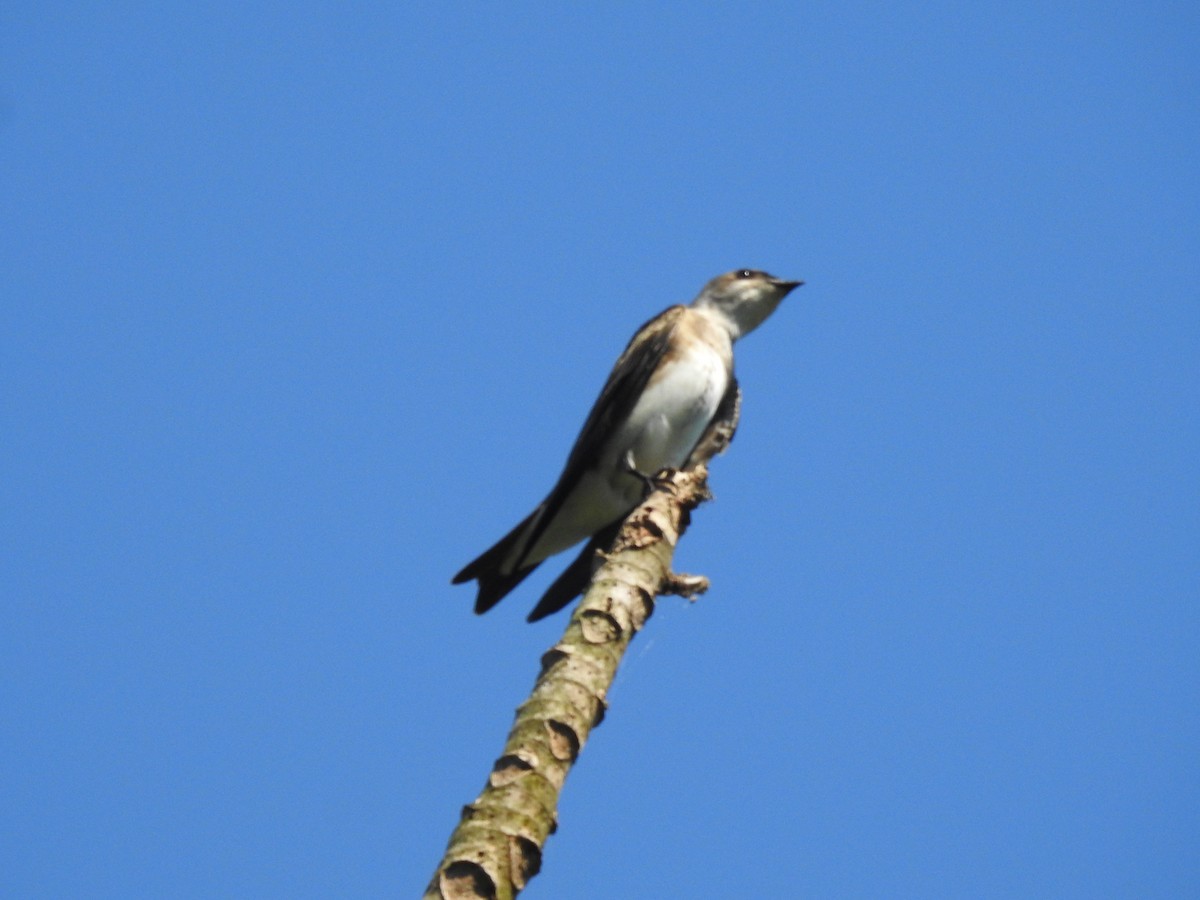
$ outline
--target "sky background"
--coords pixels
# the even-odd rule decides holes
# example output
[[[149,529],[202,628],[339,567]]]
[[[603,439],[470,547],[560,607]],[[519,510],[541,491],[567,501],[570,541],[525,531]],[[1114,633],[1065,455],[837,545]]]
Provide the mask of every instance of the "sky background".
[[[819,4],[316,4],[63,4],[5,3],[0,29],[0,895],[16,897],[415,897],[425,885],[465,804],[477,794],[565,614],[531,627],[523,618],[559,567],[552,564],[484,618],[449,577],[529,511],[551,485],[611,364],[638,325],[726,269],[749,266],[809,282],[738,348],[743,424],[675,561],[714,582],[700,603],[665,598],[620,670],[609,713],[572,772],[531,898],[699,897],[1185,897],[1200,893],[1200,8],[1193,3]]]

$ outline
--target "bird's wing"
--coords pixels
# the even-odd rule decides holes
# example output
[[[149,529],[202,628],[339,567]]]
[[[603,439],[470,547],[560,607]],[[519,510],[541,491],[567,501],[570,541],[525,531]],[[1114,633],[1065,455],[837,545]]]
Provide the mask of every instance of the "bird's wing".
[[[584,473],[597,464],[608,437],[625,417],[630,414],[653,372],[670,346],[672,332],[686,308],[675,305],[644,324],[636,333],[618,359],[575,442],[563,471],[551,492],[535,511],[490,548],[462,569],[451,581],[456,584],[477,579],[479,587],[475,611],[481,613],[492,607],[528,575],[536,565],[525,565],[524,558],[554,519],[561,507]],[[555,584],[550,592],[557,596],[549,602],[568,602],[574,594],[563,600],[556,595],[577,584],[577,574],[590,565],[591,554],[586,551],[568,570],[572,576]],[[500,568],[516,546],[521,547],[516,562],[506,575]]]
[[[710,423],[685,462],[683,468],[689,468],[702,459],[708,460],[714,456],[724,453],[733,439],[740,419],[741,393],[736,378],[731,374],[727,388]]]
[[[686,310],[684,306],[672,306],[646,323],[637,331],[617,361],[589,414],[572,448],[562,474],[542,505],[537,521],[524,538],[522,557],[534,546],[586,471],[596,466],[609,438],[621,423],[632,411],[651,376],[670,346],[672,333]]]

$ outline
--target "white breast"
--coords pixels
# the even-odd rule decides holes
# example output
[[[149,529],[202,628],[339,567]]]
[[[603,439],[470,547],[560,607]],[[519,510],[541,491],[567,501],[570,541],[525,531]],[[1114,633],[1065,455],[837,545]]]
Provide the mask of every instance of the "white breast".
[[[634,464],[641,473],[652,474],[662,468],[682,465],[710,422],[728,385],[728,375],[724,359],[712,348],[700,347],[668,363],[647,387],[634,409],[617,445],[632,452]]]

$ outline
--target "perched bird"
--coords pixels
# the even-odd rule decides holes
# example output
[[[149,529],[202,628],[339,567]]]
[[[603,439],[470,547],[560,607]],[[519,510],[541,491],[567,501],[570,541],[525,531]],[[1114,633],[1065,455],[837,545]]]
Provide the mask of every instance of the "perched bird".
[[[804,282],[782,280],[759,270],[741,269],[711,279],[689,306],[673,305],[641,327],[616,362],[571,451],[559,479],[544,501],[525,519],[453,578],[452,583],[479,582],[475,613],[485,613],[548,558],[590,537],[582,552],[548,589],[527,619],[532,622],[560,610],[583,590],[590,578],[593,553],[611,544],[622,521],[644,497],[648,478],[662,469],[681,467],[717,424],[735,415],[739,394],[733,371],[732,343],[761,324],[790,292]]]

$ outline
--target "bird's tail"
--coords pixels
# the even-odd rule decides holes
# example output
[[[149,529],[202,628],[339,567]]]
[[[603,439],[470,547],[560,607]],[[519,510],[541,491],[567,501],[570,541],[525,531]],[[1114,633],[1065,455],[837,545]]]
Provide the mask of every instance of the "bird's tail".
[[[547,589],[538,603],[528,616],[526,621],[535,622],[562,609],[582,593],[591,580],[597,551],[603,551],[610,547],[623,520],[619,519],[592,537],[576,558]]]
[[[481,614],[489,610],[530,574],[540,563],[536,562],[523,567],[518,563],[507,575],[502,571],[502,567],[522,541],[526,540],[529,528],[541,511],[540,507],[490,548],[463,568],[452,580],[452,584],[459,584],[474,580],[478,581],[478,591],[474,612]]]

